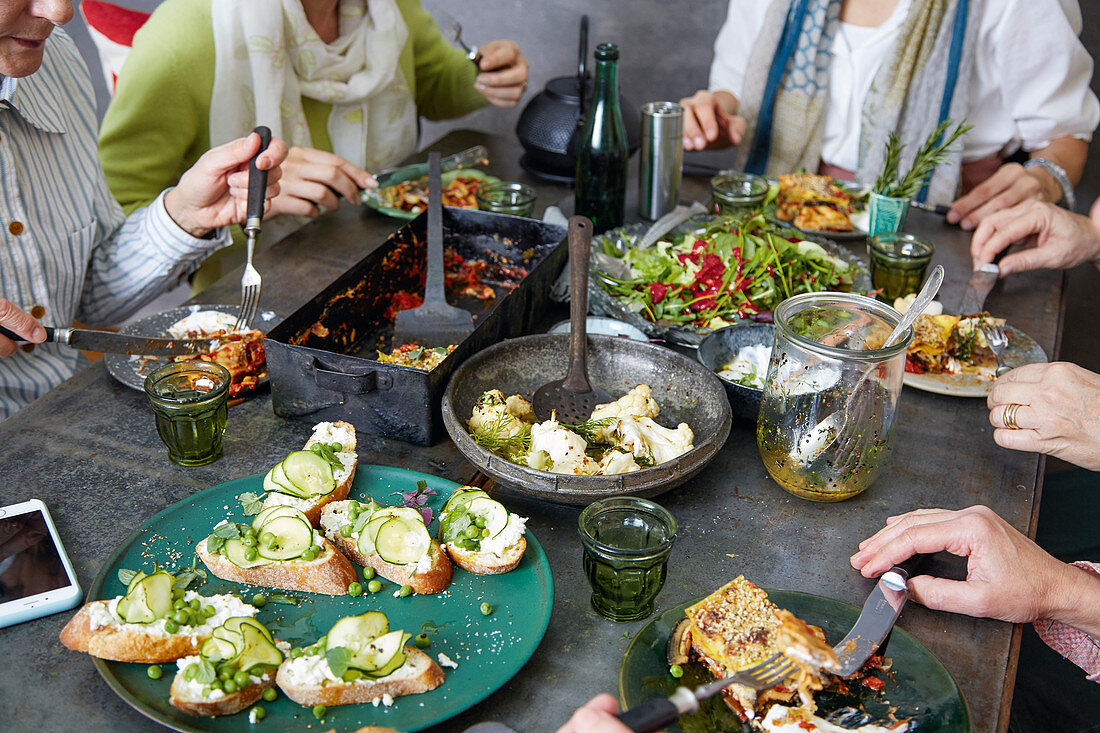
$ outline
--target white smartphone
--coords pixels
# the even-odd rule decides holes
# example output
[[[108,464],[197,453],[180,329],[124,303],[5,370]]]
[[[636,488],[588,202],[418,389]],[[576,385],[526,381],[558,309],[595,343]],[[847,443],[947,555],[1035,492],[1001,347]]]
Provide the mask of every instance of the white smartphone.
[[[80,603],[83,595],[72,566],[61,543],[60,538],[44,503],[36,498],[20,503],[0,508],[0,628],[9,626],[43,616],[71,609]]]

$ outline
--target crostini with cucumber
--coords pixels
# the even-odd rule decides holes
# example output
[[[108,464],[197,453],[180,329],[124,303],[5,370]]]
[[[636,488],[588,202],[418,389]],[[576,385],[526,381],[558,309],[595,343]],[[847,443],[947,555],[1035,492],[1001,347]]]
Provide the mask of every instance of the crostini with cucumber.
[[[366,503],[351,500],[330,503],[322,510],[320,524],[325,534],[348,558],[365,567],[371,567],[382,577],[400,585],[409,585],[416,594],[431,594],[442,592],[450,584],[453,571],[450,559],[439,543],[432,538],[419,511],[410,507],[381,505],[372,500]]]
[[[176,660],[177,672],[171,685],[169,703],[187,714],[203,717],[213,717],[237,713],[259,700],[265,690],[275,685],[276,671],[285,658],[283,651],[291,649],[289,644],[276,641],[264,625],[249,617],[231,617],[214,630],[210,638],[202,644],[197,653]]]
[[[265,509],[277,506],[290,506],[304,513],[310,524],[316,526],[322,510],[328,503],[347,499],[357,465],[355,429],[349,422],[319,422],[302,450],[291,452],[264,476],[263,487],[266,494],[263,504]]]
[[[422,651],[405,643],[412,637],[402,629],[390,630],[388,617],[379,611],[369,611],[361,615],[342,618],[335,623],[325,636],[309,647],[291,649],[277,673],[276,683],[290,699],[304,706],[331,706],[369,702],[430,691],[444,682],[444,673],[438,664]]]
[[[83,606],[60,633],[60,640],[67,648],[107,660],[153,664],[174,661],[191,653],[210,638],[215,629],[230,617],[255,617],[258,609],[232,595],[203,596],[180,586],[176,576],[161,568],[149,574],[139,570],[129,581],[126,593],[109,600],[92,601]]]
[[[464,486],[455,490],[445,504],[440,515],[439,540],[454,564],[474,574],[502,574],[512,570],[518,566],[526,549],[525,530],[526,519],[508,511],[502,504],[494,500],[483,490],[470,486]]]
[[[197,543],[196,554],[214,575],[225,580],[279,589],[327,594],[331,596],[348,594],[348,586],[357,579],[355,568],[321,533],[314,528],[301,510],[287,505],[276,505],[260,511],[249,525],[224,521],[216,526],[211,534]]]

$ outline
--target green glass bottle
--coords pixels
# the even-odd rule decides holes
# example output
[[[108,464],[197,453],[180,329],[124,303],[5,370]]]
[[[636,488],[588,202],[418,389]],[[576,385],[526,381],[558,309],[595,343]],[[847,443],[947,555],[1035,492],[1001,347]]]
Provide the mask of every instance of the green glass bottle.
[[[619,105],[617,74],[618,47],[614,44],[602,43],[595,50],[596,65],[594,90],[576,152],[575,213],[592,219],[594,232],[601,232],[624,224],[628,153],[627,137]]]

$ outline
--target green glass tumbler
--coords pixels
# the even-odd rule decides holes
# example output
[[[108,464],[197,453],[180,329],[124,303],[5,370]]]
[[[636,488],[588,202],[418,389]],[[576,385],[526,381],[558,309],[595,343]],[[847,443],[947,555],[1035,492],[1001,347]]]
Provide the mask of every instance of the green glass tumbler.
[[[479,187],[476,193],[477,206],[479,210],[530,218],[533,215],[537,196],[533,188],[525,184],[512,182],[502,182]]]
[[[651,501],[635,497],[615,497],[599,500],[585,508],[580,515],[579,528],[584,548],[583,563],[585,574],[592,588],[591,604],[600,615],[612,621],[625,622],[636,621],[647,617],[653,612],[654,602],[665,581],[668,558],[672,548],[677,528],[676,521],[667,510]]]
[[[770,187],[767,179],[757,175],[729,171],[715,176],[711,180],[712,207],[719,215],[726,216],[739,217],[759,211],[766,200]]]
[[[231,377],[229,371],[219,364],[205,361],[185,361],[172,363],[158,369],[146,378],[144,388],[153,409],[158,434],[167,447],[170,460],[182,466],[202,466],[217,460],[222,454],[222,440],[227,421],[227,400]]]
[[[920,291],[927,269],[935,250],[933,243],[915,235],[900,233],[880,233],[871,238],[868,245],[869,269],[873,288],[880,291],[878,299],[892,305],[896,299]]]

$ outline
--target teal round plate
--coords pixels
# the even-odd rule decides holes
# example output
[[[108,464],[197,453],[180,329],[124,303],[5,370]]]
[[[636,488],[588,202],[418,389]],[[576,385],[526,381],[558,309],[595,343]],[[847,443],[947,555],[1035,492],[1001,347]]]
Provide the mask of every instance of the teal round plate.
[[[845,706],[856,707],[883,721],[893,709],[897,718],[910,720],[912,733],[970,733],[970,721],[968,709],[961,691],[950,674],[934,655],[907,632],[895,626],[885,654],[894,661],[890,671],[874,673],[886,684],[881,693],[857,683],[848,682],[849,695],[823,691],[815,696],[820,716]],[[684,615],[684,609],[702,599],[696,598],[669,609],[648,623],[633,639],[624,656],[619,672],[619,698],[622,709],[629,709],[653,698],[671,694],[680,685],[691,688],[714,679],[700,664],[687,664],[683,678],[677,680],[668,674],[666,647],[670,631]],[[775,604],[823,630],[830,644],[838,643],[853,626],[860,612],[855,606],[820,596],[795,591],[767,590],[768,596]],[[702,704],[699,712],[681,717],[677,723],[666,727],[670,733],[749,733],[754,729],[739,720],[717,694]]]
[[[362,704],[331,707],[321,724],[310,711],[281,694],[275,702],[260,702],[268,715],[255,729],[271,733],[305,728],[351,730],[368,725],[388,726],[403,731],[416,731],[439,723],[471,707],[504,685],[531,657],[547,629],[553,603],[553,581],[547,557],[529,530],[526,551],[517,569],[503,575],[474,575],[456,567],[450,587],[440,594],[394,598],[399,586],[383,579],[383,591],[357,598],[297,592],[284,592],[302,602],[298,605],[269,602],[257,614],[277,638],[298,646],[314,642],[341,617],[378,609],[388,615],[391,629],[403,629],[415,635],[425,621],[442,626],[427,651],[434,659],[442,652],[459,664],[456,670],[445,666],[446,681],[434,691],[396,698],[391,708]],[[194,543],[208,535],[215,524],[228,516],[233,521],[247,521],[237,497],[246,491],[262,494],[261,473],[211,487],[157,513],[115,550],[91,585],[89,599],[110,599],[126,590],[116,575],[120,568],[149,570],[155,561],[171,570],[191,565]],[[162,680],[149,680],[146,665],[94,659],[97,669],[111,688],[130,705],[153,720],[178,731],[240,731],[248,728],[247,711],[218,718],[191,717],[170,705],[167,697],[176,666],[164,663]],[[385,466],[359,465],[349,498],[392,504],[401,501],[392,492],[413,490],[420,479],[439,493],[426,504],[437,511],[457,484],[428,474]],[[190,587],[206,595],[240,592],[247,601],[255,592],[282,592],[234,583],[209,575],[204,585]],[[480,612],[481,603],[490,602],[495,610],[487,617]],[[439,524],[435,517],[429,530],[435,535]]]
[[[419,216],[423,211],[409,211],[383,205],[375,190],[369,190],[363,192],[362,201],[364,205],[390,217],[406,220],[412,220]],[[459,169],[442,173],[441,179],[444,186],[448,185],[457,177],[477,178],[483,180],[485,185],[500,183],[500,179],[489,175],[478,169]],[[397,179],[392,182],[396,185],[410,179]],[[422,175],[412,175],[412,179],[425,177]]]

